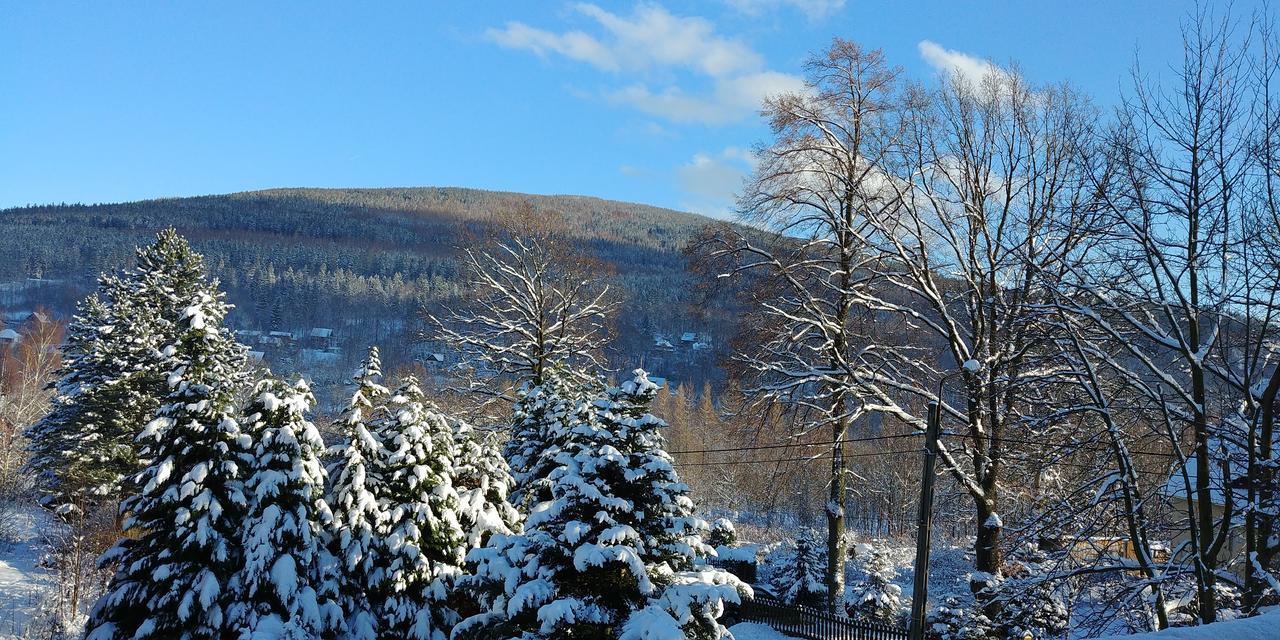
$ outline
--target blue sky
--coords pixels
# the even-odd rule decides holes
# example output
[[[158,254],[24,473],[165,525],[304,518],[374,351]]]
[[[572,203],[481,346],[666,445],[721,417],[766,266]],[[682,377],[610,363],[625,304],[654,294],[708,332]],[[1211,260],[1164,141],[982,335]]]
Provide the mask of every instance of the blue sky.
[[[803,59],[838,35],[880,49],[914,79],[934,79],[940,69],[1016,61],[1033,82],[1071,81],[1105,106],[1115,104],[1135,56],[1149,68],[1164,68],[1180,55],[1178,24],[1192,4],[1188,1],[952,2],[842,0],[727,0],[692,3],[444,2],[39,2],[0,0],[0,207],[49,202],[107,202],[291,186],[356,187],[446,185],[529,192],[585,194],[721,215],[732,208],[733,192],[749,167],[747,150],[768,135],[755,110],[761,94],[796,86]],[[1238,2],[1235,13],[1246,16],[1250,7]]]

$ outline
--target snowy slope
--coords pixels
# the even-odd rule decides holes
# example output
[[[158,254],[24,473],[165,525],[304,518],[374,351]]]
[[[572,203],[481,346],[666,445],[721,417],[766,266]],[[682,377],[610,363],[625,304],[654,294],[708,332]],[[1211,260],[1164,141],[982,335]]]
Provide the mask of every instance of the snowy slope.
[[[745,622],[733,626],[729,628],[735,640],[792,640],[792,637],[781,634],[765,624]]]
[[[1101,640],[1280,640],[1280,609],[1273,608],[1271,611],[1255,617],[1221,622],[1197,627],[1188,627],[1169,629],[1163,631],[1121,636],[1110,636]]]
[[[50,574],[37,564],[42,543],[38,533],[48,526],[41,509],[6,513],[4,517],[15,517],[18,522],[15,544],[0,547],[0,638],[18,637],[23,633],[30,621],[30,617],[48,590],[52,588]]]

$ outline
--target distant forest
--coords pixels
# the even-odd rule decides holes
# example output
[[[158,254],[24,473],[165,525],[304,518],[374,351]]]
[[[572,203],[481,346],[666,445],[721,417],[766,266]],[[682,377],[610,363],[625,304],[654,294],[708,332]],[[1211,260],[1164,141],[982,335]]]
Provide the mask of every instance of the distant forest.
[[[12,308],[42,306],[68,316],[99,274],[130,263],[135,246],[145,245],[159,229],[172,226],[193,242],[236,306],[228,321],[234,328],[250,332],[288,331],[303,339],[312,328],[334,329],[329,357],[336,377],[356,363],[368,343],[381,343],[389,366],[411,366],[449,355],[419,341],[419,310],[435,310],[464,300],[460,250],[486,242],[495,214],[523,206],[563,217],[565,231],[576,250],[603,263],[627,314],[619,320],[609,361],[617,369],[643,364],[657,374],[694,385],[723,380],[715,364],[732,335],[734,311],[697,305],[682,248],[710,219],[655,207],[576,196],[538,196],[455,188],[409,188],[401,189],[288,189],[98,205],[63,204],[0,209],[0,282],[7,286],[0,305]],[[674,344],[691,331],[711,346],[694,351],[655,349],[655,335],[665,336]],[[299,352],[266,348],[266,360],[287,371]]]

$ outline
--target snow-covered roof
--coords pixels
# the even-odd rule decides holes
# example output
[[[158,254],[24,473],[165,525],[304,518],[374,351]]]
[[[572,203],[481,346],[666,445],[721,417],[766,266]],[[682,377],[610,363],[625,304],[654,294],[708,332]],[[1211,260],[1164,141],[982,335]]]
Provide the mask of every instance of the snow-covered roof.
[[[305,362],[319,364],[336,364],[339,360],[340,354],[313,349],[304,349],[301,353],[301,360]]]
[[[648,380],[659,388],[667,387],[667,379],[664,377],[656,376],[648,376]]]
[[[1216,505],[1224,505],[1227,487],[1231,480],[1245,475],[1245,462],[1220,451],[1221,455],[1212,456],[1210,462],[1210,491],[1212,503]],[[1191,500],[1195,499],[1195,490],[1198,476],[1197,471],[1197,458],[1192,456],[1187,459],[1185,468],[1186,482],[1184,480],[1183,469],[1175,468],[1165,486],[1166,495],[1177,498],[1187,499],[1187,482],[1189,482],[1192,490]],[[1239,504],[1247,501],[1247,492],[1240,488],[1234,488],[1234,501]],[[1228,462],[1227,479],[1223,477],[1223,461]]]
[[[280,337],[293,339],[292,333],[284,331],[271,331],[268,335],[272,337]]]
[[[0,331],[0,340],[9,341],[16,341],[20,340],[21,335],[12,329],[7,328]]]
[[[697,338],[697,334],[694,332],[684,332],[681,337],[681,342],[694,342]]]
[[[436,362],[444,362],[444,358],[443,354],[437,353],[431,353],[427,355],[427,359]]]
[[[250,361],[259,362],[263,360],[264,356],[264,352],[260,351],[248,351],[247,355]]]
[[[310,336],[314,338],[330,338],[333,334],[333,330],[329,328],[322,328],[319,327],[310,329]]]

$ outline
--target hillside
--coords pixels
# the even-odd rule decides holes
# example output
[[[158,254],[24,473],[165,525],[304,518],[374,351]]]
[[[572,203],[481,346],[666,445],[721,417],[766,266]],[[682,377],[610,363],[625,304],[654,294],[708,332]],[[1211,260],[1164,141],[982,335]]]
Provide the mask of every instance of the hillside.
[[[15,308],[42,305],[66,314],[91,285],[96,274],[128,264],[135,246],[147,242],[157,229],[173,225],[201,251],[238,308],[230,322],[241,330],[307,332],[313,328],[334,328],[339,364],[350,364],[366,343],[380,342],[394,363],[405,364],[414,356],[415,317],[421,307],[432,308],[467,295],[460,285],[459,248],[482,236],[494,213],[528,202],[538,211],[555,211],[563,215],[571,241],[583,252],[613,267],[629,313],[620,322],[614,365],[622,367],[644,362],[661,373],[699,383],[714,376],[712,353],[687,354],[688,358],[646,354],[655,334],[724,334],[727,318],[689,309],[687,274],[680,248],[710,219],[666,209],[579,196],[544,196],[455,188],[283,189],[100,205],[47,205],[0,210],[0,283],[9,283],[0,294],[0,306]],[[298,353],[274,354],[265,349],[278,365],[298,364]],[[29,277],[47,281],[32,286]]]

